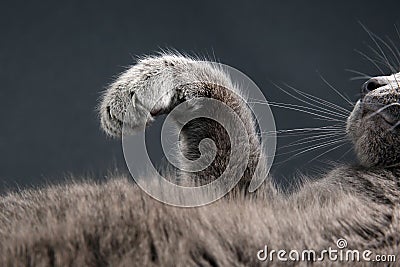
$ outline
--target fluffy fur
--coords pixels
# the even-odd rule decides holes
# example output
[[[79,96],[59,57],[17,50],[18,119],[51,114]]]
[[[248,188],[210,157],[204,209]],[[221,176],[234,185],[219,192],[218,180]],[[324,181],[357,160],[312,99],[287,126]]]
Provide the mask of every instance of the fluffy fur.
[[[199,95],[221,100],[234,109],[245,125],[250,138],[251,157],[241,183],[224,198],[210,205],[198,208],[178,208],[162,204],[149,197],[126,178],[111,180],[103,184],[88,183],[72,184],[8,194],[0,199],[0,262],[5,266],[171,266],[254,266],[268,264],[257,259],[257,252],[266,245],[272,249],[320,249],[335,248],[336,239],[346,238],[349,249],[370,250],[375,254],[393,254],[399,257],[400,231],[400,186],[398,114],[399,87],[396,81],[398,76],[376,77],[379,86],[365,86],[362,97],[348,119],[347,131],[354,144],[360,164],[355,166],[338,166],[315,182],[308,181],[290,196],[279,193],[269,179],[254,194],[247,194],[247,182],[252,175],[263,175],[254,171],[256,165],[265,163],[259,148],[256,129],[250,112],[229,78],[219,69],[184,57],[168,55],[143,59],[120,76],[107,90],[100,105],[101,126],[111,136],[121,136],[123,121],[133,129],[149,122],[157,115],[168,112],[180,102],[195,100]],[[197,157],[200,138],[210,137],[217,141],[218,153],[214,164],[199,174],[181,174],[187,181],[206,182],[224,168],[225,154],[230,149],[226,135],[215,125],[206,120],[199,120],[183,129],[181,145],[187,156]],[[127,108],[133,102],[135,112],[124,118]],[[343,265],[343,262],[324,262],[325,265]],[[297,262],[293,265],[308,265],[304,262]],[[280,265],[276,261],[269,264]]]

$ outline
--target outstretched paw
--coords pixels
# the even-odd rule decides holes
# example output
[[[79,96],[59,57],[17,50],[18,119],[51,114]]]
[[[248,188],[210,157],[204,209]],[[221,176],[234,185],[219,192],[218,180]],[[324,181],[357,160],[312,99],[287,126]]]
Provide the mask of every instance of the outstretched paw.
[[[104,95],[100,105],[100,109],[101,125],[106,133],[112,136],[121,136],[122,132],[122,128],[124,124],[134,130],[147,124],[152,121],[155,116],[168,112],[177,104],[183,100],[181,88],[197,82],[212,82],[227,86],[231,86],[229,78],[219,69],[213,68],[211,64],[181,56],[173,55],[164,55],[157,57],[149,57],[141,60],[135,65],[120,75],[116,81],[109,86]],[[131,111],[127,117],[127,110]]]

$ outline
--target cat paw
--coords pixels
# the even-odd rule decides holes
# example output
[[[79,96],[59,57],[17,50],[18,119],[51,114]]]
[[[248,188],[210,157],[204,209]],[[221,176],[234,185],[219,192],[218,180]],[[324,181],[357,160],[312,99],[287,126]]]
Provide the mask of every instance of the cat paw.
[[[104,94],[99,107],[101,125],[104,131],[111,136],[121,136],[123,125],[126,124],[133,130],[145,125],[152,121],[154,117],[168,110],[176,98],[176,81],[173,79],[177,72],[176,65],[188,64],[191,60],[183,57],[166,56],[143,59],[120,75],[115,82],[111,84]]]
[[[134,130],[144,126],[151,122],[155,116],[169,112],[174,106],[185,98],[184,88],[187,88],[190,95],[194,96],[201,91],[201,84],[206,83],[211,83],[225,86],[229,88],[234,88],[230,80],[224,72],[208,62],[202,61],[197,61],[193,59],[179,55],[163,55],[158,57],[148,57],[141,60],[119,76],[115,82],[110,85],[103,96],[99,109],[100,113],[101,125],[105,132],[112,136],[121,136],[123,125],[129,126],[129,128]],[[192,85],[196,85],[194,89]]]

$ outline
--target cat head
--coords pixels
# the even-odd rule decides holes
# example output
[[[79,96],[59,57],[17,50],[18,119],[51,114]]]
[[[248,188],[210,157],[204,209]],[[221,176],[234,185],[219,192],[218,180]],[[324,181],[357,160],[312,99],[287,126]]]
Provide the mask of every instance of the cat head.
[[[360,162],[363,166],[370,167],[376,166],[385,167],[396,165],[400,165],[400,73],[387,76],[381,76],[372,78],[363,84],[361,90],[361,96],[347,120],[347,133],[353,142],[356,154]]]

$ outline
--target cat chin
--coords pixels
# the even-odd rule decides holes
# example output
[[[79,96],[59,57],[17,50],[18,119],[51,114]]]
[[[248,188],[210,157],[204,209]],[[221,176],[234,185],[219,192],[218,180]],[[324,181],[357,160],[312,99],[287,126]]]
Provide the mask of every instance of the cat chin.
[[[353,143],[356,143],[359,138],[361,137],[362,133],[360,130],[360,126],[362,117],[362,109],[361,100],[358,100],[355,105],[351,113],[347,119],[346,126],[346,130],[347,136],[351,139]]]
[[[357,140],[354,144],[354,149],[358,160],[361,165],[368,168],[375,167],[382,167],[386,168],[400,165],[400,152],[395,148],[400,147],[400,138],[393,137],[393,135],[386,130],[379,126],[374,129],[369,128],[364,130],[364,132]]]
[[[388,143],[398,143],[400,147],[400,138],[396,141],[392,131],[390,131],[391,124],[386,121],[384,117],[380,116],[379,114],[370,118],[368,116],[372,113],[365,110],[360,99],[356,103],[354,108],[347,120],[346,131],[348,136],[353,143],[357,158],[360,164],[365,167],[384,167],[395,164],[400,161],[400,153],[396,153],[395,149],[389,149],[387,146]]]

